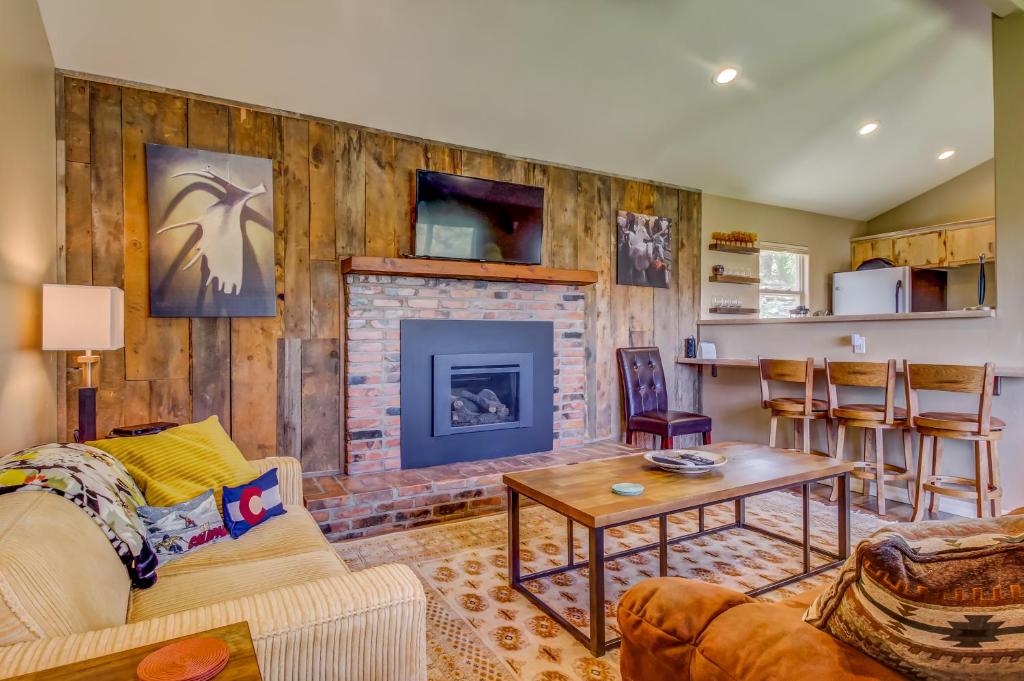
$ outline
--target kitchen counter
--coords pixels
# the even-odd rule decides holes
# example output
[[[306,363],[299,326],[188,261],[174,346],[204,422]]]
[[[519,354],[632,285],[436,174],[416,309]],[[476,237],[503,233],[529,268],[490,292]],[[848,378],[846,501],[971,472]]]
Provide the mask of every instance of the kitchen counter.
[[[988,310],[963,310],[928,312],[894,313],[854,315],[813,316],[803,317],[775,318],[726,318],[704,319],[698,321],[698,325],[739,325],[762,324],[798,324],[817,323],[868,322],[875,322],[961,319],[980,318],[992,318],[996,316],[996,309]]]

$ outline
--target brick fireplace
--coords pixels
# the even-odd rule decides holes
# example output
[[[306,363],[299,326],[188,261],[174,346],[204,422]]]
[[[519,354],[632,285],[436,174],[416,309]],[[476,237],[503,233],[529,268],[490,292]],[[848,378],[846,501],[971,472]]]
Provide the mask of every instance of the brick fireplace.
[[[401,329],[403,320],[545,321],[553,324],[553,398],[552,449],[583,444],[585,428],[585,400],[584,293],[579,286],[380,275],[348,274],[346,278],[347,341],[345,366],[346,396],[345,430],[347,439],[346,472],[350,475],[401,469],[402,465],[402,377]]]
[[[343,369],[345,408],[342,418],[346,443],[343,474],[310,476],[305,479],[306,503],[330,540],[342,539],[496,511],[504,505],[503,472],[622,453],[622,447],[609,442],[585,453],[572,449],[585,443],[586,421],[585,288],[592,273],[516,266],[464,263],[456,265],[480,270],[468,278],[351,270],[344,274],[345,354]],[[482,333],[479,326],[462,327],[457,333],[467,340],[489,336],[498,344],[477,346],[478,350],[499,353],[500,359],[484,366],[490,371],[528,371],[529,362],[517,366],[515,358],[539,356],[549,371],[535,376],[541,381],[537,400],[551,410],[547,417],[538,419],[549,431],[542,450],[528,443],[508,454],[487,451],[483,460],[475,460],[480,452],[455,452],[448,463],[421,468],[403,467],[403,367],[408,377],[410,363],[426,361],[407,345],[403,353],[403,331],[423,321],[494,323],[483,331],[508,330],[507,323],[532,322],[520,328],[548,329],[550,360],[526,347],[499,341],[512,333]],[[474,344],[460,342],[451,354],[445,349],[432,357],[457,357],[448,369],[464,370]],[[506,281],[505,272],[542,272],[541,281]],[[419,384],[416,397],[406,393],[405,410],[413,398],[425,405],[435,396]],[[470,428],[465,441],[488,435],[488,428]],[[447,266],[430,260],[425,266]],[[476,439],[468,447],[480,446]]]

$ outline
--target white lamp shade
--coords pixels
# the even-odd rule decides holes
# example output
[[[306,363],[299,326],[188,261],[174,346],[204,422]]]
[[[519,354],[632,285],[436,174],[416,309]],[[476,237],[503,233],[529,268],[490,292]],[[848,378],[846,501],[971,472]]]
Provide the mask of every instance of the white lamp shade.
[[[124,344],[124,292],[115,287],[43,284],[43,314],[42,349],[64,351],[83,350],[95,351],[120,349]]]

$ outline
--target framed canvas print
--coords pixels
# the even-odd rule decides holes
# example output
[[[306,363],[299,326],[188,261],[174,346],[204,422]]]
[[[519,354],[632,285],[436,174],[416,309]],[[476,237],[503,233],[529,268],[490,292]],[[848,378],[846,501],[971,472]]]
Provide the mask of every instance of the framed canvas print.
[[[672,222],[670,218],[642,214],[629,211],[619,210],[617,214],[617,257],[616,264],[618,284],[623,285],[668,288],[672,273]]]
[[[159,317],[272,317],[276,315],[274,244],[273,176],[272,161],[267,159],[147,143],[146,152],[149,229],[150,316]]]

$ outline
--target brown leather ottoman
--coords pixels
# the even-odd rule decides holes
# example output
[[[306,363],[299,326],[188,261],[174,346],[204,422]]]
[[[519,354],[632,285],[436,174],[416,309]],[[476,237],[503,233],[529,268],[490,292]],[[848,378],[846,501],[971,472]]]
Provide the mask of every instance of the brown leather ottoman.
[[[820,589],[813,589],[788,600],[772,603],[755,600],[741,593],[708,583],[672,577],[647,579],[628,590],[618,606],[618,622],[622,633],[621,672],[624,681],[684,681],[688,679],[724,681],[774,681],[796,679],[831,681],[879,679],[886,681],[906,678],[802,620],[802,615]]]

